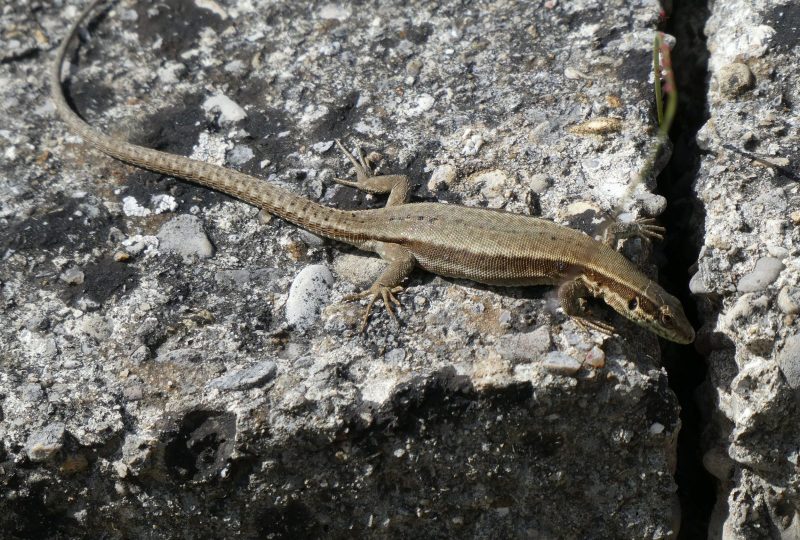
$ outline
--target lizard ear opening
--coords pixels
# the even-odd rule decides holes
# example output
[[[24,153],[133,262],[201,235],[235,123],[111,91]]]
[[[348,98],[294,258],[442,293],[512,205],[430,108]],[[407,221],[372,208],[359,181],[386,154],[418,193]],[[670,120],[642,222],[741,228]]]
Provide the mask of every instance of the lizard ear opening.
[[[638,298],[634,297],[633,299],[629,300],[628,305],[628,309],[632,311],[637,309],[637,308],[639,304]]]

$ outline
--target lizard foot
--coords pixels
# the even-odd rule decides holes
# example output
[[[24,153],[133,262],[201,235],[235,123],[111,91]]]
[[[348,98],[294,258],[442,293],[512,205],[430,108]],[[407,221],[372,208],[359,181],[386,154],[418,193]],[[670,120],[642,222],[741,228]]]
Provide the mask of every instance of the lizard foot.
[[[391,318],[398,323],[392,304],[399,307],[401,305],[400,301],[396,298],[395,294],[403,290],[402,286],[390,287],[377,283],[375,283],[368,289],[359,293],[346,295],[343,299],[345,301],[357,301],[367,297],[371,297],[364,314],[359,333],[364,333],[368,324],[369,318],[374,305],[378,298],[382,299],[385,307]]]
[[[638,230],[635,235],[643,238],[650,239],[663,240],[666,229],[663,227],[655,224],[656,220],[653,218],[639,218],[634,221],[635,226],[636,224]]]
[[[603,243],[613,248],[616,248],[617,242],[624,239],[637,237],[647,241],[658,240],[663,240],[663,236],[665,232],[665,228],[656,224],[655,218],[639,218],[632,222],[615,222],[608,226],[604,232],[603,237]]]
[[[360,189],[364,182],[373,177],[373,173],[371,168],[367,162],[360,147],[357,148],[358,159],[344,147],[339,139],[336,139],[335,142],[339,149],[344,153],[355,169],[357,179],[354,181],[338,178],[334,178],[335,182],[343,185]]]
[[[334,181],[339,184],[374,194],[389,194],[386,206],[395,206],[404,204],[408,201],[410,193],[410,184],[408,178],[403,175],[375,175],[360,147],[357,150],[357,157],[351,154],[337,138],[336,143],[340,150],[345,154],[355,170],[356,176],[355,180],[349,180],[336,177]]]

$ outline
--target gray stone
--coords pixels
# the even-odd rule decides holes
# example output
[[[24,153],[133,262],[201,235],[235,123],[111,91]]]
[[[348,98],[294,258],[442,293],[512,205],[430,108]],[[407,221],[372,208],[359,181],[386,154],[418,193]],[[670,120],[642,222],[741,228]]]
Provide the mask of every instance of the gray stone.
[[[202,351],[194,349],[177,349],[175,350],[169,351],[156,357],[156,361],[160,362],[184,364],[189,365],[198,362],[202,356]]]
[[[21,386],[20,391],[20,395],[22,399],[31,403],[36,403],[40,402],[43,398],[45,394],[40,384],[36,383],[29,383]]]
[[[242,390],[262,386],[270,381],[275,377],[277,370],[277,365],[272,361],[267,360],[246,368],[237,368],[209,382],[207,386],[225,391]]]
[[[175,253],[186,259],[194,257],[201,258],[207,258],[213,256],[213,247],[205,233],[202,222],[198,217],[186,214],[182,214],[172,219],[163,225],[158,232],[159,250],[163,252]]]
[[[577,373],[581,367],[581,362],[571,356],[559,351],[551,351],[544,357],[543,365],[548,371],[562,375],[566,375],[571,376]]]
[[[64,437],[66,432],[64,423],[57,422],[48,425],[33,432],[29,437],[25,446],[25,450],[28,457],[33,461],[40,462],[48,460],[52,458],[62,449],[64,442]]]
[[[533,362],[540,361],[545,354],[551,349],[551,340],[549,328],[546,326],[540,326],[533,331],[521,334],[517,334],[513,333],[502,336],[498,341],[496,345],[497,352],[505,359],[515,362]]]
[[[783,346],[776,358],[778,364],[789,385],[795,392],[800,402],[800,334],[795,334],[785,339]]]
[[[239,105],[227,96],[220,94],[206,98],[202,106],[208,112],[212,112],[219,113],[219,119],[222,124],[232,124],[241,121],[247,117],[246,111]]]
[[[702,272],[698,271],[691,277],[689,285],[689,289],[691,293],[697,295],[708,294],[710,290],[704,279]]]
[[[754,269],[740,279],[737,286],[737,290],[741,292],[753,292],[760,291],[765,289],[776,280],[781,271],[785,268],[784,264],[778,259],[770,257],[764,257],[757,260]]]
[[[244,164],[253,159],[255,155],[252,149],[248,146],[240,144],[234,147],[234,149],[229,152],[227,157],[231,165],[239,166]]]

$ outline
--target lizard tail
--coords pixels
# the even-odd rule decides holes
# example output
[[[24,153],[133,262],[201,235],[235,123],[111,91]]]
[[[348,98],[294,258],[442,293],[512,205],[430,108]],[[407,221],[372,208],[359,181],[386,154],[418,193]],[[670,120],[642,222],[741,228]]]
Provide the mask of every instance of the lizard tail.
[[[51,96],[59,115],[72,131],[79,135],[87,142],[102,152],[121,161],[152,171],[189,180],[240,199],[320,235],[345,241],[358,241],[357,235],[350,226],[347,231],[336,225],[344,221],[342,211],[321,205],[257,178],[228,168],[144,147],[107,135],[92,127],[75,112],[65,98],[61,82],[62,67],[68,46],[74,38],[81,24],[95,8],[106,0],[92,0],[70,27],[57,52],[50,76]]]

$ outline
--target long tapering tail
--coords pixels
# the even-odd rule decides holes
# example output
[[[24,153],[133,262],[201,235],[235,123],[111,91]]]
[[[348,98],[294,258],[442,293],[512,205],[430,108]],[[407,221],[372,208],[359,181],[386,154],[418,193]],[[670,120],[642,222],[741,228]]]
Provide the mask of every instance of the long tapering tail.
[[[82,23],[96,7],[107,0],[92,0],[70,27],[57,52],[50,76],[51,96],[59,115],[72,131],[79,135],[87,142],[102,152],[121,161],[149,170],[185,179],[230,195],[247,202],[320,235],[349,242],[358,241],[358,234],[354,234],[353,227],[339,227],[343,222],[353,221],[352,214],[321,205],[257,178],[228,168],[140,146],[118,138],[107,135],[92,127],[77,114],[66,101],[61,83],[62,67],[67,50]]]

